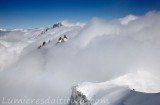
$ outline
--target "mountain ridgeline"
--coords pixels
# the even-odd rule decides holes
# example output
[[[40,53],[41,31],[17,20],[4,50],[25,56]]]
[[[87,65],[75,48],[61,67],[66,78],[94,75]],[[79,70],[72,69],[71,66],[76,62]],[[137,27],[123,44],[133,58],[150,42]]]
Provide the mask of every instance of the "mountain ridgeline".
[[[55,24],[50,28],[47,28],[42,31],[39,35],[42,35],[46,33],[47,31],[57,28],[64,26],[61,22],[59,22]],[[56,44],[58,44],[68,41],[68,39],[67,35],[62,36],[64,37],[59,37],[59,38]],[[41,45],[38,46],[38,50],[39,49],[46,45],[48,43],[44,41]],[[47,42],[50,43],[52,41],[50,40]]]

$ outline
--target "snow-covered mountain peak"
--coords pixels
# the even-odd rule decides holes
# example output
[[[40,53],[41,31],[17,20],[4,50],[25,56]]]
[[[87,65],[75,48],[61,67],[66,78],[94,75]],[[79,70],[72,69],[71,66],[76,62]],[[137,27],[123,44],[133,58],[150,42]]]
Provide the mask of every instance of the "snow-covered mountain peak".
[[[151,73],[144,71],[136,71],[138,72],[130,73],[112,80],[100,83],[83,82],[83,83],[74,87],[73,87],[70,101],[75,102],[73,103],[80,102],[84,102],[84,100],[87,100],[87,102],[83,104],[86,105],[108,105],[120,105],[126,103],[125,105],[129,105],[132,103],[136,102],[139,103],[139,101],[143,103],[147,103],[144,101],[140,101],[143,99],[147,97],[150,97],[150,101],[155,99],[152,96],[156,95],[160,90],[160,89],[156,87],[159,87],[160,80],[159,79],[154,77]],[[134,102],[130,101],[134,96]],[[138,99],[138,94],[142,96],[139,98]],[[72,105],[80,105],[78,104],[69,104]],[[81,96],[85,97],[83,100]],[[157,103],[157,101],[153,103]],[[114,102],[118,102],[117,104]],[[73,98],[76,97],[78,98]],[[146,94],[147,93],[149,94]]]
[[[110,83],[120,86],[127,86],[132,89],[136,89],[134,90],[147,93],[156,93],[160,92],[160,89],[157,87],[160,87],[160,80],[159,78],[154,76],[152,73],[145,71],[138,71],[136,72],[127,74],[123,76],[117,78],[111,81],[110,82]]]
[[[92,99],[98,92],[102,91],[106,91],[112,89],[114,89],[116,87],[127,87],[131,89],[131,90],[133,89],[140,92],[151,93],[156,93],[160,92],[160,89],[156,87],[160,87],[160,79],[155,77],[150,73],[145,71],[138,71],[136,72],[127,74],[123,76],[121,76],[117,78],[106,82],[98,83],[85,82],[78,86],[77,87],[77,91],[79,91],[83,93],[88,99]]]

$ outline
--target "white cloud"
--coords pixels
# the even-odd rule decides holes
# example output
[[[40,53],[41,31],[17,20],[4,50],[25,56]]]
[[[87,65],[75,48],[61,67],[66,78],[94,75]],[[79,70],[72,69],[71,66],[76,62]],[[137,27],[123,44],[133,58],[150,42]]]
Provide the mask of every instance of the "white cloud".
[[[77,22],[73,22],[66,20],[62,20],[64,21],[61,21],[63,25],[68,27],[77,26],[84,27],[85,25],[85,23]]]
[[[6,31],[6,29],[0,28],[0,31]]]
[[[72,86],[85,81],[96,82],[107,81],[113,79],[130,72],[134,71],[138,71],[139,68],[151,73],[155,76],[159,75],[160,50],[159,48],[160,44],[159,28],[160,26],[160,16],[159,12],[153,12],[137,18],[135,20],[132,18],[137,16],[129,16],[130,19],[127,18],[110,21],[100,20],[102,19],[95,18],[90,21],[83,27],[77,27],[77,25],[73,24],[68,27],[61,27],[57,29],[53,29],[47,32],[43,35],[37,36],[40,30],[31,31],[27,31],[27,33],[18,33],[18,34],[14,32],[10,33],[10,37],[6,35],[0,38],[3,40],[14,43],[14,47],[24,45],[22,51],[18,57],[19,60],[15,63],[13,63],[11,67],[7,68],[0,73],[0,97],[6,96],[10,95],[14,97],[24,96],[35,97],[43,97],[50,96],[54,97],[59,96],[69,96],[71,91],[70,88]],[[69,38],[68,42],[59,45],[55,45],[59,37],[64,35],[65,33]],[[9,47],[5,47],[5,51],[1,50],[1,55],[9,60],[12,59],[9,55],[4,55],[7,54],[13,46]],[[51,42],[45,46],[41,49],[37,49],[38,45],[42,44],[42,42],[47,39],[51,39]],[[121,24],[122,19],[126,24]],[[2,63],[5,61],[0,59]],[[66,24],[72,24],[67,22],[66,22]],[[15,50],[19,52],[19,49]],[[157,80],[156,82],[152,84],[156,84]],[[1,48],[4,49],[4,46]]]
[[[125,17],[120,19],[119,19],[121,24],[126,25],[130,23],[128,22],[131,22],[137,19],[138,19],[138,17],[133,15],[129,15]]]

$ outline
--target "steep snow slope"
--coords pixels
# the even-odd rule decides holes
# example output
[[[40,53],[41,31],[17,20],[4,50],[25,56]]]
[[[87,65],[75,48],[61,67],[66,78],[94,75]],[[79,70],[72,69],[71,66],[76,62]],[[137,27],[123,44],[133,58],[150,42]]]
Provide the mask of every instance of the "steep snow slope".
[[[150,73],[143,71],[138,71],[135,73],[130,73],[125,75],[109,81],[101,83],[91,83],[85,82],[83,83],[77,87],[78,91],[81,91],[83,93],[90,99],[93,95],[89,95],[91,94],[89,93],[94,94],[94,92],[96,92],[97,88],[99,90],[103,90],[103,88],[106,89],[105,86],[108,86],[110,84],[118,86],[125,86],[131,89],[131,90],[134,89],[138,91],[149,93],[158,93],[160,90],[158,87],[160,86],[160,79],[155,77]],[[155,82],[156,80],[156,84],[152,84]],[[92,91],[93,91],[93,92],[89,92]]]
[[[70,101],[70,105],[81,105],[77,103],[82,103],[85,105],[91,105],[89,104],[96,105],[158,105],[160,104],[159,97],[160,99],[160,94],[157,92],[160,92],[160,89],[156,87],[160,87],[159,82],[160,82],[159,78],[156,78],[152,75],[143,71],[137,71],[139,72],[127,74],[123,76],[117,78],[113,80],[101,83],[93,83],[85,82],[80,85],[73,87],[72,92],[71,100]],[[156,80],[157,82],[157,84],[153,84]],[[142,91],[140,92],[135,92],[137,91]]]
[[[115,85],[108,85],[108,86],[105,90],[103,89],[95,92],[97,93],[93,95],[95,96],[90,99],[87,98],[86,95],[76,89],[72,89],[72,94],[70,100],[69,105],[159,105],[160,103],[160,99],[159,101],[160,95],[160,93],[147,93],[139,92],[134,90],[130,90],[129,88],[117,86]]]
[[[89,83],[85,82],[81,84],[81,85],[77,87],[77,90],[80,91],[85,94],[88,98],[89,99],[91,99],[94,95],[95,93],[96,95],[96,91],[103,90],[105,90],[110,84],[112,85],[121,86],[125,86],[131,89],[131,90],[134,89],[137,91],[139,91],[147,93],[156,93],[160,92],[160,78],[156,77],[150,73],[145,71],[138,71],[135,73],[130,73],[120,77],[116,78],[116,79],[101,83]],[[156,85],[155,83],[156,81]]]

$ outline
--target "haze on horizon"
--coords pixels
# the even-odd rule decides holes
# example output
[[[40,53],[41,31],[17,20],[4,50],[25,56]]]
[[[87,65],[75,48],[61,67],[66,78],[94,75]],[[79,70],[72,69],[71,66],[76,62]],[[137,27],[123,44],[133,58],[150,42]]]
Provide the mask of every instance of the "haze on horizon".
[[[47,27],[52,26],[55,22],[63,20],[67,20],[85,22],[93,18],[94,17],[98,17],[107,20],[124,17],[130,14],[136,15],[140,16],[145,14],[149,11],[159,11],[160,9],[160,1],[158,0],[107,0],[1,0],[1,4],[0,11],[1,14],[0,19],[0,28],[12,29],[17,28],[30,28],[43,27]]]

